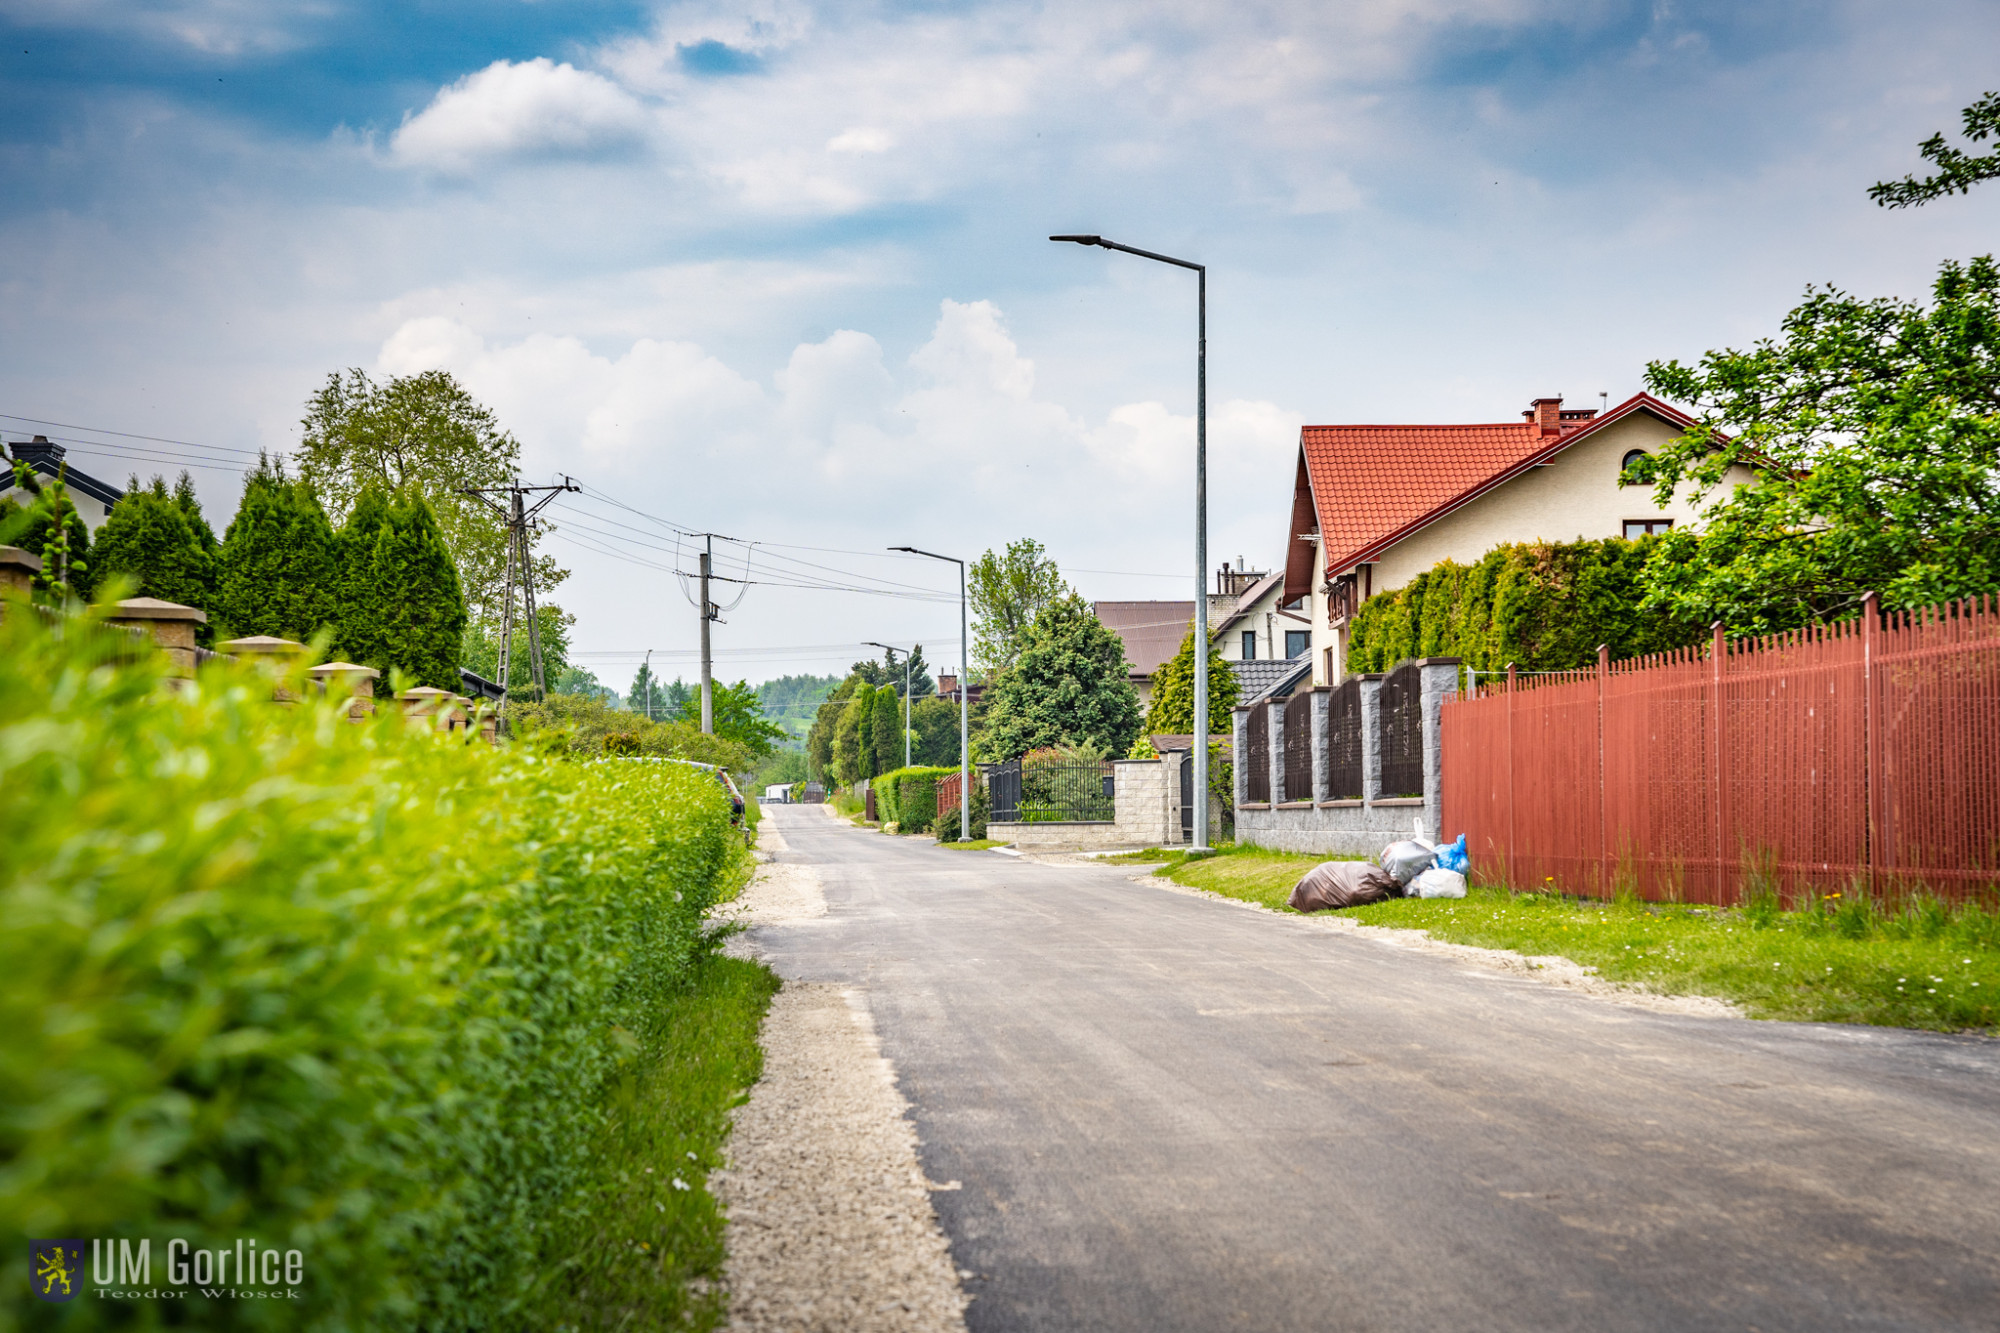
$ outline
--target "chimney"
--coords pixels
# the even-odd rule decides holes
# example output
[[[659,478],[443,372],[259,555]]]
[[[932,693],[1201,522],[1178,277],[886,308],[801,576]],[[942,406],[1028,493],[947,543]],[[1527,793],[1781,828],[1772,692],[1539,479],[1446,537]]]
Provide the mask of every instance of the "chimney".
[[[15,441],[12,446],[14,458],[34,464],[43,464],[52,471],[61,463],[66,451],[62,445],[49,441],[46,436],[37,434],[30,442]]]
[[[1523,415],[1535,423],[1542,435],[1552,435],[1560,433],[1561,408],[1562,398],[1558,396],[1538,398],[1532,401],[1531,408]]]
[[[957,686],[957,679],[955,674],[941,673],[938,677],[938,695],[945,697],[954,697]]]

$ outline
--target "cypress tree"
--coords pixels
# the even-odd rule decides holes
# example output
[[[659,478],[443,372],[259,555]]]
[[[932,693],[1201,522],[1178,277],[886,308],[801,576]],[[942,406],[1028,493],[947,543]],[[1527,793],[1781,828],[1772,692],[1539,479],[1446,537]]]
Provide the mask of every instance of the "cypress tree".
[[[887,773],[903,766],[904,749],[903,707],[899,692],[894,686],[884,686],[876,691],[872,706],[872,739],[876,773]]]
[[[178,503],[167,492],[163,481],[156,477],[150,490],[134,487],[112,508],[95,542],[94,574],[100,580],[111,574],[129,575],[138,583],[133,593],[208,610],[214,584],[212,561]],[[198,638],[207,641],[209,626],[199,626]]]
[[[222,542],[218,603],[222,618],[232,635],[273,635],[305,640],[332,622],[335,605],[331,526],[310,487],[288,480],[281,466],[260,455],[258,468],[246,478],[243,498]]]
[[[420,496],[412,495],[390,506],[377,534],[372,561],[372,597],[379,611],[380,659],[368,664],[404,671],[423,684],[456,691],[460,685],[457,671],[466,612],[458,576],[431,508]]]
[[[173,498],[205,556],[206,576],[202,601],[194,604],[213,609],[217,597],[220,567],[219,545],[215,533],[205,517],[188,471],[182,470],[173,491]]]
[[[376,590],[375,559],[377,541],[390,516],[390,499],[381,487],[370,484],[359,493],[345,523],[334,538],[335,602],[334,623],[336,628],[335,653],[346,660],[379,667],[384,666],[383,607]]]
[[[1194,631],[1191,626],[1174,658],[1161,666],[1152,677],[1152,695],[1144,723],[1147,734],[1193,735]],[[1211,735],[1230,735],[1232,727],[1232,712],[1240,697],[1240,685],[1230,665],[1221,657],[1219,647],[1211,640],[1209,662],[1209,714]]]

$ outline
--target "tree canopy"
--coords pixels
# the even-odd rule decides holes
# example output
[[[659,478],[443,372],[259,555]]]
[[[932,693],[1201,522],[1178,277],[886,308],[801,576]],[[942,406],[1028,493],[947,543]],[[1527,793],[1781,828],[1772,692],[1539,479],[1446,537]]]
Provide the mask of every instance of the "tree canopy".
[[[756,690],[741,679],[731,686],[718,680],[711,683],[711,710],[713,734],[740,745],[756,759],[766,758],[774,751],[776,741],[784,739],[785,731],[765,718]],[[691,690],[679,713],[681,719],[699,728],[701,711],[699,688]]]
[[[258,467],[246,476],[242,498],[221,545],[217,597],[211,613],[234,636],[269,635],[306,641],[334,622],[338,601],[333,532],[311,486],[287,477],[282,462],[260,455]]]
[[[1192,624],[1175,656],[1155,671],[1145,726],[1147,734],[1194,735],[1194,631]],[[1232,735],[1232,712],[1241,694],[1235,674],[1211,640],[1209,662],[1209,695],[1208,704],[1210,735]]]
[[[1018,657],[987,694],[988,710],[980,744],[989,757],[1012,758],[1034,749],[1061,746],[1092,746],[1105,753],[1124,755],[1141,729],[1138,699],[1128,679],[1121,639],[1101,623],[1081,597],[1070,592],[1044,605],[1022,636]]]
[[[1695,481],[1704,493],[1702,533],[1673,529],[1657,542],[1646,565],[1647,607],[1696,624],[1719,620],[1736,632],[1768,632],[1855,613],[1865,592],[1878,591],[1886,607],[1922,606],[2000,587],[2000,275],[1991,256],[1943,264],[1928,304],[1889,297],[1862,299],[1832,288],[1814,289],[1783,321],[1781,337],[1744,350],[1709,352],[1694,367],[1671,361],[1650,363],[1645,382],[1655,394],[1697,405],[1699,422],[1668,447],[1634,464],[1632,478],[1654,484],[1662,501],[1683,481]],[[1755,483],[1720,494],[1727,467],[1740,460],[1758,471]]]
[[[215,604],[216,564],[179,500],[168,492],[163,479],[156,476],[149,487],[141,488],[135,480],[122,499],[113,506],[92,547],[94,576],[100,580],[107,574],[125,574],[136,582],[132,593],[207,610]],[[209,642],[210,628],[206,623],[197,629],[200,642]]]
[[[2000,146],[1983,155],[1973,155],[1947,145],[1942,133],[1934,134],[1919,146],[1920,154],[1938,169],[1935,174],[1921,179],[1911,176],[1896,182],[1878,182],[1868,193],[1879,205],[1890,208],[1917,206],[1950,194],[1968,192],[1975,183],[2000,177]],[[1964,137],[1976,144],[2000,135],[2000,92],[1990,91],[1961,112]]]
[[[1028,630],[1041,611],[1071,591],[1040,543],[1026,538],[1008,544],[1003,556],[988,550],[969,568],[967,591],[973,631],[972,655],[977,662],[991,670],[1003,671],[1011,667],[1025,647]]]
[[[334,373],[307,404],[297,459],[302,478],[311,484],[335,518],[342,519],[371,482],[395,493],[414,491],[429,503],[458,573],[465,598],[479,617],[497,620],[505,565],[505,527],[497,514],[462,489],[501,487],[516,480],[521,448],[489,409],[478,403],[446,371],[431,371],[377,383],[360,369],[350,369],[344,378]],[[537,592],[551,591],[567,574],[550,557],[537,555],[534,564]]]

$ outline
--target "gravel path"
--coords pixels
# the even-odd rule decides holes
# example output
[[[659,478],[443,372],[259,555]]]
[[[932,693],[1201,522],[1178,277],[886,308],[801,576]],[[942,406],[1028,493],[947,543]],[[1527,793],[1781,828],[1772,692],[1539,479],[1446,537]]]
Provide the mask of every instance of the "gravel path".
[[[965,1301],[918,1162],[916,1137],[890,1063],[882,1057],[864,998],[849,986],[788,982],[774,1000],[763,1026],[764,1075],[735,1117],[728,1168],[711,1175],[710,1184],[725,1212],[730,1329],[754,1333],[963,1333]],[[798,925],[825,917],[825,900],[811,867],[767,862],[738,901],[717,914],[750,925]],[[759,839],[767,854],[785,847],[773,830]]]

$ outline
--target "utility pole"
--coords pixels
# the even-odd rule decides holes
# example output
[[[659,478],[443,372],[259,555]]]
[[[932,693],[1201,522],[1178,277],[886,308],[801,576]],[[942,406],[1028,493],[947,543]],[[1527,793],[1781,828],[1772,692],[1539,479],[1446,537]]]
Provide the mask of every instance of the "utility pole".
[[[460,493],[476,497],[504,518],[507,536],[497,683],[503,690],[496,712],[504,718],[509,695],[514,621],[514,586],[517,570],[522,584],[524,609],[527,621],[531,672],[537,698],[545,698],[547,692],[534,593],[530,529],[540,512],[561,493],[581,490],[566,474],[561,485],[528,487],[516,484],[492,488],[462,488]],[[525,497],[538,493],[542,497],[529,506]]]
[[[700,707],[701,731],[705,734],[713,734],[713,723],[711,637],[710,625],[717,613],[710,597],[710,581],[712,560],[712,534],[705,538],[707,544],[699,559],[700,637]]]

